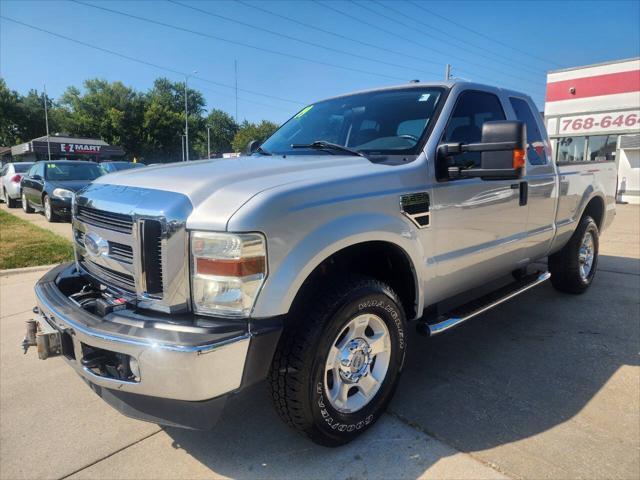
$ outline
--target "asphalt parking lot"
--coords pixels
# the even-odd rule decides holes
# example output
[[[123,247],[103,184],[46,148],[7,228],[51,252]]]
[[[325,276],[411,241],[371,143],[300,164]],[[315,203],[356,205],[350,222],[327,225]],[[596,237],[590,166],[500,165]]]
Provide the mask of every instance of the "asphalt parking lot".
[[[449,334],[431,341],[415,336],[400,387],[387,415],[372,429],[351,445],[337,449],[319,448],[288,429],[277,419],[262,385],[232,401],[215,431],[197,432],[161,427],[124,418],[101,401],[59,357],[42,363],[32,351],[24,357],[19,348],[25,321],[31,317],[32,287],[42,271],[0,276],[0,478],[7,478],[346,478],[639,478],[640,465],[640,206],[619,206],[615,223],[602,237],[599,271],[593,287],[583,296],[560,295],[548,284],[534,289]]]

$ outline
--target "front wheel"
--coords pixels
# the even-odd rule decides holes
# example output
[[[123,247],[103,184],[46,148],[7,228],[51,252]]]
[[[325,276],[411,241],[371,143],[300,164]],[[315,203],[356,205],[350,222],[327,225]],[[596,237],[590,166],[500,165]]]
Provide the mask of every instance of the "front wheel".
[[[395,390],[404,361],[406,346],[406,323],[404,311],[396,295],[388,285],[370,278],[362,277],[335,286],[326,292],[318,293],[285,329],[274,358],[269,379],[269,386],[277,410],[285,421],[317,443],[328,446],[336,446],[349,442],[376,422],[383,413]]]
[[[53,208],[51,204],[51,201],[48,195],[45,195],[43,201],[44,209],[44,213],[45,217],[48,222],[56,222],[57,220],[57,216],[53,210]]]
[[[21,200],[23,211],[26,213],[33,213],[34,209],[29,205],[28,201],[24,192],[22,192],[21,196]]]
[[[599,245],[599,232],[596,222],[589,216],[583,216],[576,230],[567,244],[558,252],[549,257],[548,262],[552,285],[559,291],[576,294],[583,293],[592,283],[597,269]]]

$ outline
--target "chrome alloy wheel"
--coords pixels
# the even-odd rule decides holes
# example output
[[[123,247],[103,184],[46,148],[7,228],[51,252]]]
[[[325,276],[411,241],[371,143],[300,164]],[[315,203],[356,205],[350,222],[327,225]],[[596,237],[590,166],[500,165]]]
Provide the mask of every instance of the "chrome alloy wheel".
[[[49,221],[51,221],[52,215],[52,211],[49,196],[45,198],[44,206],[44,210],[45,218]]]
[[[586,232],[582,240],[579,250],[579,271],[581,279],[586,282],[587,281],[592,269],[594,260],[594,244],[592,232]]]
[[[381,318],[373,314],[362,314],[351,319],[341,331],[331,346],[325,366],[324,385],[327,399],[333,408],[342,413],[353,413],[365,407],[377,393],[385,379],[391,358],[391,338],[386,324]]]

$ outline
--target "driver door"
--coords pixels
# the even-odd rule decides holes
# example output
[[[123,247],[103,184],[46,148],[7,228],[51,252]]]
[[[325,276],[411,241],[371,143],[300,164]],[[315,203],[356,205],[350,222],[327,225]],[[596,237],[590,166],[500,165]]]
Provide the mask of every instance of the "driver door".
[[[527,221],[527,205],[520,205],[519,180],[485,180],[478,178],[448,179],[448,166],[480,167],[481,152],[467,152],[463,154],[435,159],[438,181],[432,192],[432,228],[435,232],[435,258],[437,291],[432,293],[453,294],[473,288],[513,270],[527,260],[525,244]],[[481,141],[483,122],[507,119],[501,100],[494,92],[476,90],[465,90],[459,94],[441,142],[477,143]]]

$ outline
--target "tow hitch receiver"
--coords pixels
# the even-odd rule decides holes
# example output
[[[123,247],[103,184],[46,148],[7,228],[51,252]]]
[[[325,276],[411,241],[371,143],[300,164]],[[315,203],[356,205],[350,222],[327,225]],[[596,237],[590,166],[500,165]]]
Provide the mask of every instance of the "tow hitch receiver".
[[[28,351],[29,347],[33,346],[37,347],[38,355],[40,359],[44,360],[50,357],[57,356],[62,354],[62,336],[60,331],[53,327],[41,316],[38,320],[34,319],[26,321],[26,335],[22,343],[24,354]]]

